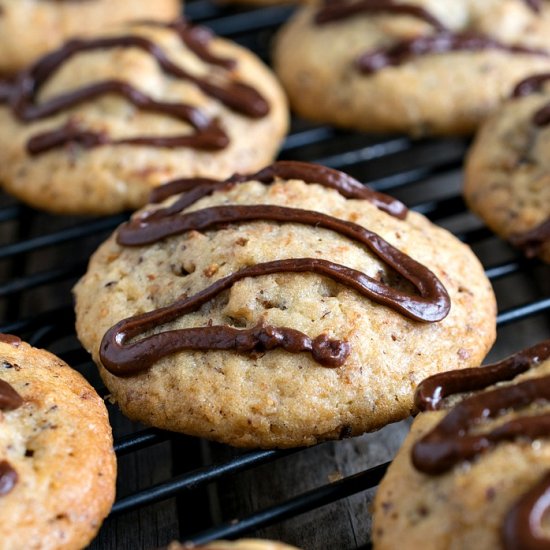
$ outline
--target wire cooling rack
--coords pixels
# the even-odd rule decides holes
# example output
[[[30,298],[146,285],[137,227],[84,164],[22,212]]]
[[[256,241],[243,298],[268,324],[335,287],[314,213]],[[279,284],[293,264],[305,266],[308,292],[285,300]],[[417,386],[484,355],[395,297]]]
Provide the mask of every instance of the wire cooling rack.
[[[193,438],[132,424],[109,405],[119,463],[118,499],[92,548],[153,549],[177,538],[202,543],[218,538],[265,536],[282,539],[308,550],[369,548],[369,501],[404,433],[407,426],[389,427],[376,435],[320,445],[306,450],[276,451],[239,451]],[[466,210],[460,194],[461,167],[468,144],[464,139],[433,139],[415,142],[400,136],[367,136],[293,119],[291,132],[284,144],[279,158],[311,161],[344,170],[378,190],[394,194],[412,208],[452,231],[478,253],[495,288],[499,305],[497,346],[490,358],[497,358],[548,336],[550,327],[550,270],[539,262],[525,260],[494,236]],[[104,396],[106,392],[89,357],[76,340],[70,288],[84,272],[90,254],[127,215],[121,215],[98,219],[57,217],[39,213],[0,193],[0,332],[15,333],[34,345],[52,350],[85,375]],[[188,2],[187,17],[250,48],[268,62],[272,35],[293,11],[291,7],[273,7],[250,10],[220,6],[202,0]]]

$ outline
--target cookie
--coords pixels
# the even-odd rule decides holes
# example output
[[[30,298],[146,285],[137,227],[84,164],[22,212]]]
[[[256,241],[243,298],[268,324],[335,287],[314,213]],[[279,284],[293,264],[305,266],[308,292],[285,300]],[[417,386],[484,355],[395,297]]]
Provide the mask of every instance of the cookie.
[[[432,134],[469,134],[506,97],[515,83],[530,74],[550,69],[550,3],[519,0],[486,0],[482,2],[467,0],[419,0],[404,2],[389,0],[337,0],[302,8],[281,31],[275,47],[275,68],[289,95],[292,108],[300,115],[311,119],[369,132],[404,132],[417,136]]]
[[[550,431],[550,339],[491,366],[444,373],[428,379],[418,386],[416,401],[422,411],[413,424],[411,432],[379,487],[375,500],[373,536],[375,550],[394,549],[405,539],[409,549],[514,549],[547,548],[550,544],[545,516],[549,506],[547,494],[550,490],[550,442],[547,438]]]
[[[306,163],[279,162],[256,174],[206,182],[199,188],[194,180],[181,180],[158,190],[153,199],[165,201],[138,212],[130,223],[122,226],[94,254],[87,273],[75,287],[78,336],[86,349],[90,351],[112,396],[127,416],[145,423],[244,447],[294,447],[364,433],[410,415],[415,385],[430,373],[476,364],[484,357],[495,337],[495,302],[491,287],[472,251],[449,234],[388,196],[375,193],[341,172]]]
[[[170,544],[167,550],[299,550],[294,547],[279,542],[273,541],[254,539],[243,539],[236,541],[216,541],[203,546],[204,545],[199,546],[175,543]]]
[[[68,38],[101,32],[110,25],[114,25],[137,19],[171,19],[179,16],[182,4],[177,0],[156,0],[152,2],[145,0],[130,1],[124,0],[89,0],[77,2],[70,0],[49,1],[45,0],[0,0],[0,11],[0,73],[12,73],[24,67],[50,50],[59,46]]]
[[[4,105],[0,107],[0,180],[6,190],[35,207],[59,213],[88,214],[105,214],[138,207],[146,203],[151,189],[175,177],[227,177],[236,171],[255,170],[272,160],[286,131],[288,114],[283,92],[270,72],[253,54],[234,44],[214,37],[206,30],[180,20],[168,24],[150,22],[126,27],[101,37],[71,41],[19,74],[15,84],[0,86],[0,100],[4,95]]]
[[[110,424],[104,403],[91,386],[75,371],[58,358],[43,350],[35,349],[13,336],[0,335],[0,521],[1,529],[0,548],[7,550],[25,549],[56,550],[79,549],[89,545],[114,502],[116,467]]]
[[[550,263],[550,72],[528,78],[517,85],[512,97],[483,125],[468,155],[465,170],[464,195],[469,207],[484,220],[493,231],[522,249],[530,257],[537,256]]]

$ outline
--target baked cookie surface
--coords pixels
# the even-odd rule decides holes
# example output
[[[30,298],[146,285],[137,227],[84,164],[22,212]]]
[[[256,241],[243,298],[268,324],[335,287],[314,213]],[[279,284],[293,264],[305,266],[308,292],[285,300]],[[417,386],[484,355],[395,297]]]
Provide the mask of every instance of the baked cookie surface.
[[[404,132],[417,136],[431,134],[470,134],[510,91],[515,83],[532,73],[550,69],[550,3],[518,0],[489,0],[482,2],[470,0],[417,0],[406,2],[386,0],[340,0],[302,8],[281,31],[276,43],[274,59],[276,71],[288,93],[292,108],[300,115],[319,121],[370,132]]]
[[[121,227],[93,256],[88,271],[75,288],[78,336],[92,354],[113,397],[126,415],[153,425],[242,446],[280,447],[299,446],[374,430],[411,414],[413,389],[428,374],[481,361],[495,336],[495,304],[492,290],[476,258],[465,245],[388,196],[376,194],[341,172],[303,163],[279,162],[255,175],[237,177],[226,182],[214,181],[197,188],[194,181],[182,181],[171,186],[191,190],[135,214],[132,223]],[[175,188],[159,188],[158,199]]]
[[[14,337],[0,334],[0,524],[2,528],[0,543],[2,550],[30,549],[39,550],[79,549],[86,546],[96,534],[114,502],[116,467],[111,431],[105,406],[102,400],[85,380],[62,361],[46,351],[33,348]]]
[[[390,467],[377,492],[374,511],[373,540],[375,550],[394,549],[406,539],[407,548],[437,550],[476,548],[482,550],[545,548],[550,544],[550,538],[545,514],[548,509],[548,492],[550,488],[550,442],[548,438],[550,418],[550,339],[494,365],[460,371],[455,371],[432,377],[418,387],[417,402],[423,410],[414,421],[410,434]],[[445,403],[440,400],[449,395]]]
[[[234,44],[214,37],[205,29],[179,20],[168,24],[150,22],[138,25],[129,25],[99,37],[71,41],[19,74],[14,84],[0,86],[0,142],[0,181],[6,190],[31,205],[58,213],[103,214],[136,208],[144,204],[152,188],[174,177],[227,177],[236,171],[255,170],[272,160],[286,131],[288,115],[284,95],[271,73],[253,54]]]
[[[0,0],[0,11],[0,73],[12,73],[24,67],[51,49],[57,47],[68,38],[104,31],[106,27],[137,19],[170,19],[178,17],[182,8],[179,0],[138,0],[130,2],[126,0],[87,0],[83,1],[65,0]]]
[[[523,249],[528,256],[538,256],[550,264],[550,72],[531,77],[518,84],[514,97],[507,101],[482,127],[469,153],[466,164],[464,194],[469,207],[481,217],[497,234]]]

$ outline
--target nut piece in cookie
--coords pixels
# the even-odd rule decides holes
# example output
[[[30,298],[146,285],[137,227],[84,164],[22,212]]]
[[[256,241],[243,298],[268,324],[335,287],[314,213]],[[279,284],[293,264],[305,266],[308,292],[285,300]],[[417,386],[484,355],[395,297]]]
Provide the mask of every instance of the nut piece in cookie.
[[[523,250],[528,257],[537,256],[550,264],[550,72],[534,75],[524,80],[516,86],[512,97],[492,116],[482,126],[470,151],[466,162],[464,195],[469,207],[481,217],[493,231]]]
[[[0,547],[8,549],[77,550],[88,545],[96,534],[111,508],[115,494],[116,466],[111,430],[105,405],[95,391],[79,374],[58,358],[46,351],[33,348],[16,337],[0,334],[0,518],[1,532]]]
[[[372,191],[344,173],[313,164],[281,161],[256,173],[219,180],[179,180],[153,193],[158,202],[137,213],[93,255],[88,271],[75,288],[78,336],[95,360],[112,395],[126,415],[152,425],[245,447],[293,447],[374,430],[410,415],[415,385],[429,374],[479,363],[493,342],[495,331],[495,297],[479,263],[467,246],[391,197]]]
[[[250,52],[184,20],[177,20],[169,23],[146,21],[113,29],[102,35],[71,40],[19,73],[12,81],[0,83],[0,181],[7,191],[33,206],[58,213],[104,214],[137,208],[145,204],[150,190],[174,177],[227,177],[237,171],[255,170],[272,160],[286,131],[288,114],[284,94],[270,71]]]
[[[59,46],[66,40],[72,37],[102,32],[108,27],[134,20],[147,19],[172,19],[180,16],[181,4],[180,0],[156,0],[152,2],[148,0],[89,0],[82,1],[68,0],[25,0],[1,0],[0,11],[0,75],[13,73],[29,64],[48,51]]]
[[[391,0],[321,0],[300,10],[281,30],[276,42],[274,61],[276,71],[289,95],[291,106],[300,115],[319,121],[370,132],[403,132],[416,136],[435,134],[471,134],[480,123],[507,95],[515,83],[533,72],[550,70],[550,4],[543,2],[536,4],[523,0],[447,1],[419,0],[399,2]]]
[[[421,411],[413,424],[411,432],[388,471],[377,492],[373,530],[374,549],[380,550],[397,548],[399,541],[406,540],[410,549],[441,549],[452,548],[511,549],[547,548],[550,544],[550,535],[546,518],[550,479],[550,339],[496,363],[481,367],[454,371],[433,376],[420,384],[416,394],[416,403]]]

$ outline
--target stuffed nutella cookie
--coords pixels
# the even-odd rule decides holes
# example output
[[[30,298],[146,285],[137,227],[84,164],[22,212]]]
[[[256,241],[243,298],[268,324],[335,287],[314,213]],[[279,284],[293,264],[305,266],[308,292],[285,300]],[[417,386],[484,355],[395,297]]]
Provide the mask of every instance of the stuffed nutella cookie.
[[[214,37],[205,29],[179,20],[169,24],[150,22],[127,26],[98,37],[72,40],[20,73],[14,83],[0,88],[0,151],[0,181],[7,191],[34,206],[61,213],[109,213],[145,205],[150,189],[174,177],[226,177],[237,171],[258,169],[273,158],[287,129],[287,109],[283,93],[271,73],[253,54],[234,44]]]
[[[516,86],[512,98],[483,125],[469,154],[466,165],[464,194],[470,208],[483,218],[491,229],[523,250],[530,257],[538,256],[550,264],[550,72],[527,78]]]
[[[87,382],[61,360],[46,351],[33,348],[12,336],[0,335],[0,523],[1,527],[0,548],[4,550],[67,550],[85,548],[96,534],[113,503],[115,490],[116,462],[112,445],[112,436],[104,403]]]
[[[550,472],[550,339],[503,361],[483,367],[450,372],[434,376],[421,383],[417,391],[416,402],[422,412],[413,423],[412,430],[381,484],[376,497],[373,533],[374,549],[395,549],[406,539],[408,549],[445,550],[449,549],[510,550],[542,550],[550,547],[550,533],[547,514],[549,508]]]
[[[32,62],[52,48],[58,47],[63,41],[69,38],[101,31],[111,25],[142,18],[171,19],[179,15],[182,8],[180,0],[131,0],[0,0],[0,74],[12,73]]]
[[[514,83],[536,71],[550,70],[550,2],[517,0],[417,0],[406,2],[390,0],[327,0],[301,9],[279,34],[275,51],[275,67],[289,95],[292,107],[300,115],[321,121],[372,132],[400,131],[415,135],[471,133],[508,93]]]
[[[75,287],[78,336],[92,354],[113,397],[127,416],[153,425],[240,446],[287,447],[313,444],[319,441],[360,434],[410,415],[415,385],[430,373],[480,363],[495,336],[495,304],[492,289],[473,253],[449,234],[388,196],[375,193],[341,172],[305,163],[279,162],[256,174],[202,182],[199,188],[193,180],[180,180],[157,190],[156,200],[166,199],[139,212],[95,252],[87,273]]]

